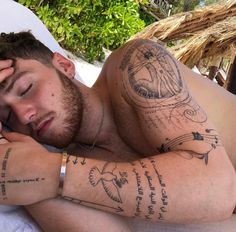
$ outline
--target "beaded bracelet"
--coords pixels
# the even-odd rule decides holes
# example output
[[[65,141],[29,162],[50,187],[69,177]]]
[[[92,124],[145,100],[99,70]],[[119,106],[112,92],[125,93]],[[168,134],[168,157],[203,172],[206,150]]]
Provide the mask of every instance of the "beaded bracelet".
[[[61,197],[63,188],[64,184],[64,181],[66,173],[66,166],[68,155],[66,151],[63,151],[62,155],[62,159],[60,171],[60,177],[59,184],[58,195],[60,195]]]

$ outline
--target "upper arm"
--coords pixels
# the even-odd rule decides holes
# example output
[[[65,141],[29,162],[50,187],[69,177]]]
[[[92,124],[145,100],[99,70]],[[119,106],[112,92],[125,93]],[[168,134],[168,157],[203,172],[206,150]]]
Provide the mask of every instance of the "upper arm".
[[[205,160],[206,164],[208,161],[208,154],[213,150],[217,149],[221,144],[218,135],[209,119],[204,111],[191,94],[185,82],[183,77],[185,73],[182,65],[160,45],[151,41],[145,40],[137,40],[130,43],[120,51],[120,60],[118,64],[118,72],[122,77],[121,82],[121,89],[122,95],[125,100],[136,113],[139,121],[139,124],[146,138],[152,147],[160,152],[165,152],[175,150],[189,150],[196,156]]]

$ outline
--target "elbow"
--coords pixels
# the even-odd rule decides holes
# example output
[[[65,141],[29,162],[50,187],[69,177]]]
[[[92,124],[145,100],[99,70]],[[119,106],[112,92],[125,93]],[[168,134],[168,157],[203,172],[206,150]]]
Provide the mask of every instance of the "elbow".
[[[235,171],[232,173],[226,174],[223,179],[224,180],[221,179],[218,183],[218,188],[216,189],[217,193],[215,192],[216,197],[215,197],[213,202],[215,203],[210,208],[208,214],[208,222],[220,221],[225,220],[231,217],[234,211],[236,204],[236,176]]]
[[[223,219],[226,219],[232,216],[233,213],[236,205],[236,175],[235,170],[233,175],[229,177],[229,182],[226,187],[227,191],[224,194],[224,198],[221,200],[227,199],[226,202],[226,204],[224,208],[224,211],[222,212],[224,217]]]

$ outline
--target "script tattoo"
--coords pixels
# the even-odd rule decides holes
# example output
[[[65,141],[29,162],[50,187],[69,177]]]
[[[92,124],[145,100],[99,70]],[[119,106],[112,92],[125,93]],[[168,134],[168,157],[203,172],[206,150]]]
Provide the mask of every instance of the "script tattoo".
[[[150,161],[153,168],[155,172],[158,179],[159,185],[160,185],[161,199],[161,204],[159,208],[158,219],[161,221],[165,220],[165,213],[167,213],[168,201],[168,197],[166,188],[166,184],[164,182],[163,177],[159,172],[157,168],[157,165],[155,160],[151,157],[149,157],[148,160]]]
[[[207,129],[205,130],[206,134],[201,133],[197,132],[193,132],[188,134],[185,134],[174,139],[170,140],[171,139],[166,139],[167,141],[167,143],[161,145],[161,147],[157,150],[161,153],[168,152],[173,150],[178,146],[190,141],[199,141],[209,144],[209,148],[206,152],[202,153],[198,153],[193,151],[188,151],[188,152],[190,156],[189,158],[193,158],[193,157],[204,160],[206,165],[208,164],[209,154],[212,150],[217,148],[217,146],[222,146],[221,142],[218,135],[216,133],[214,134],[210,134],[215,130]]]
[[[141,176],[140,175],[136,169],[137,168],[133,168],[133,170],[132,170],[134,174],[136,179],[137,189],[136,204],[136,208],[134,216],[139,217],[141,215],[142,211],[141,209],[144,192],[144,188],[143,188],[141,180]]]
[[[139,167],[134,165],[132,171],[135,177],[136,181],[137,191],[136,202],[136,206],[134,214],[135,217],[139,217],[144,216],[145,219],[150,220],[154,218],[157,214],[159,220],[161,221],[165,220],[165,215],[164,215],[167,211],[168,202],[168,198],[165,184],[162,177],[157,169],[156,161],[152,158],[147,158],[149,159],[140,160],[135,163],[141,165],[141,173]],[[154,169],[156,176],[151,174],[151,169]],[[143,204],[144,199],[148,196],[149,201],[145,201]],[[143,187],[145,182],[149,185],[145,188]],[[155,184],[159,182],[159,185]],[[149,167],[151,163],[151,168]],[[148,202],[147,206],[143,206],[147,204]]]
[[[98,184],[102,184],[103,188],[108,196],[113,200],[119,203],[123,203],[120,195],[120,189],[124,184],[128,183],[127,177],[127,173],[126,172],[120,173],[120,179],[116,174],[115,176],[114,172],[117,167],[116,163],[112,162],[107,162],[102,169],[103,170],[100,170],[95,166],[90,170],[89,175],[89,180],[90,184],[94,187],[98,185]]]
[[[7,196],[6,185],[5,181],[7,168],[7,164],[11,150],[11,148],[8,148],[4,156],[2,164],[1,177],[4,180],[0,182],[1,189],[2,199],[5,200],[7,200]]]
[[[10,156],[11,150],[13,149],[9,148],[8,148],[4,155],[1,167],[1,178],[0,183],[2,199],[5,200],[7,200],[8,199],[7,194],[7,185],[14,184],[28,184],[36,182],[44,181],[45,179],[46,178],[41,178],[37,177],[33,178],[17,179],[13,177],[9,177],[7,174],[7,166],[8,160]]]
[[[44,181],[45,179],[46,178],[42,178],[36,177],[37,178],[22,179],[15,179],[0,181],[0,184],[13,184],[28,183],[26,184],[37,182]]]
[[[125,54],[120,66],[120,69],[126,77],[122,79],[123,87],[123,93],[128,99],[134,105],[145,110],[145,119],[146,123],[150,128],[154,126],[155,128],[166,129],[170,123],[177,127],[182,127],[183,124],[186,124],[186,120],[195,123],[202,123],[206,121],[207,117],[205,113],[193,99],[188,90],[180,74],[180,71],[176,62],[166,50],[156,43],[149,41],[144,41],[140,40],[132,45]]]

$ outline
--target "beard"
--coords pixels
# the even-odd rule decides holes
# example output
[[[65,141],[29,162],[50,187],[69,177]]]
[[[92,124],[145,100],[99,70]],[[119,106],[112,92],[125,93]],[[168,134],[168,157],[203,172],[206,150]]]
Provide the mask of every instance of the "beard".
[[[60,148],[64,148],[71,144],[75,139],[75,138],[79,131],[82,119],[83,105],[83,100],[82,95],[78,87],[69,79],[64,74],[59,71],[57,71],[62,84],[62,92],[60,101],[61,101],[63,113],[64,113],[63,121],[61,125],[60,126],[60,130],[55,130],[56,133],[51,134],[50,138],[47,139],[46,144],[54,146]]]

